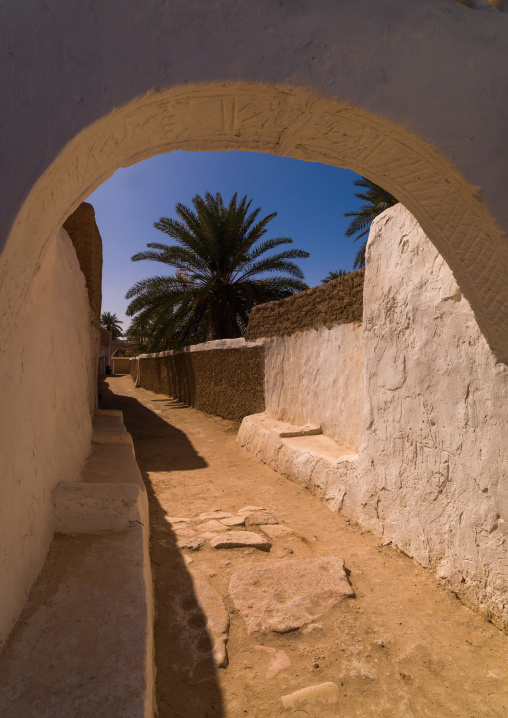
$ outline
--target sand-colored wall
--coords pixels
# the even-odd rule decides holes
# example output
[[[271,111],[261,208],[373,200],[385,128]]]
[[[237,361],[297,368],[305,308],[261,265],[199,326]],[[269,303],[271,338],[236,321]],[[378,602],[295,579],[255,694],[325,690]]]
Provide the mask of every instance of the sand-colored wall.
[[[45,246],[25,299],[8,337],[3,339],[0,356],[0,374],[2,378],[2,409],[0,417],[0,645],[4,642],[24,605],[29,591],[42,566],[53,535],[51,491],[58,482],[76,479],[89,451],[91,435],[91,389],[95,379],[98,332],[93,325],[85,280],[75,250],[67,233],[62,228]]]
[[[130,357],[112,357],[113,371],[114,374],[126,374],[130,373]]]
[[[153,355],[143,355],[130,361],[134,366],[131,372],[137,385],[159,393],[165,394],[205,412],[227,419],[239,421],[246,415],[264,411],[264,354],[262,342],[247,343],[242,339],[231,339],[214,341],[185,348],[184,350],[167,352]]]
[[[368,245],[364,300],[364,332],[366,409],[357,483],[350,486],[343,509],[391,540],[423,565],[431,568],[446,580],[457,594],[502,625],[508,625],[508,562],[506,549],[508,533],[508,367],[496,361],[476,323],[471,307],[460,291],[451,272],[409,212],[399,205],[384,213],[373,225]]]
[[[269,338],[265,344],[265,391],[266,413],[275,419],[298,425],[313,424],[320,425],[323,433],[355,450],[359,450],[362,437],[364,402],[364,367],[362,329],[361,322],[338,325],[330,329],[311,329],[288,336]]]

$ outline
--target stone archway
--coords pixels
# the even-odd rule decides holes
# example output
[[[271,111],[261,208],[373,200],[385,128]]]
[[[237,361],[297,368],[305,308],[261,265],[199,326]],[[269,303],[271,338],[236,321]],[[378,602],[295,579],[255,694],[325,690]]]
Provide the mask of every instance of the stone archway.
[[[473,307],[478,323],[499,360],[508,360],[508,289],[505,281],[508,253],[504,234],[482,202],[478,189],[469,185],[453,165],[428,144],[403,128],[366,111],[302,89],[249,83],[217,83],[209,85],[192,85],[164,91],[155,90],[87,127],[70,142],[34,186],[16,219],[3,256],[5,261],[3,273],[7,302],[26,295],[37,259],[45,244],[82,200],[118,169],[154,155],[179,149],[196,151],[217,150],[243,150],[263,152],[344,167],[369,177],[396,195],[411,212],[452,269],[460,288]]]

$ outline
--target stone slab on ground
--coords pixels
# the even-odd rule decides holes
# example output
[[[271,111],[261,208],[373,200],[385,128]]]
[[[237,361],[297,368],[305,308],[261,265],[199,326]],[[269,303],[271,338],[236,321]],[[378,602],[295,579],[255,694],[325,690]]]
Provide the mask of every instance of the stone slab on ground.
[[[338,557],[325,557],[308,559],[274,561],[260,565],[255,565],[232,575],[229,592],[236,608],[241,614],[246,624],[248,633],[273,631],[282,633],[294,630],[313,621],[324,614],[341,600],[355,595],[346,576],[343,559]]]
[[[253,512],[247,516],[245,522],[247,526],[252,525],[260,525],[277,524],[278,522],[275,516],[266,511],[260,511],[258,512]]]
[[[172,670],[184,680],[196,683],[206,680],[217,667],[225,667],[227,663],[226,645],[229,628],[229,616],[221,597],[199,570],[179,568],[172,577],[172,591],[164,605],[159,606],[159,612],[166,611],[171,617],[171,638],[178,651],[178,660],[173,666]]]
[[[186,537],[183,536],[177,540],[177,549],[186,549],[194,551],[199,549],[205,544],[205,540],[201,537],[196,536]]]
[[[245,524],[245,517],[239,516],[230,518],[222,519],[221,518],[221,523],[225,524],[224,525],[229,527],[234,526],[240,526]]]
[[[244,515],[248,515],[254,512],[267,510],[263,507],[257,506],[245,506],[236,513],[240,516]]]
[[[213,520],[217,520],[229,518],[233,517],[233,514],[231,513],[218,510],[214,510],[210,512],[204,512],[199,515],[198,518],[199,521]]]
[[[197,535],[197,531],[189,525],[185,524],[177,524],[172,527],[174,532],[178,539],[186,537],[192,537]]]
[[[271,543],[264,537],[257,533],[245,531],[230,531],[222,535],[217,536],[210,542],[212,547],[217,549],[224,548],[229,548],[250,547],[262,550],[269,551],[271,547]]]
[[[229,626],[229,616],[222,598],[201,573],[195,569],[191,569],[190,572],[194,588],[194,592],[199,605],[206,618],[206,625],[205,629],[208,634],[211,644],[211,651],[215,665],[218,667],[225,667],[227,664],[227,659],[226,644],[228,636]],[[203,653],[202,646],[198,641],[197,649],[201,653]]]
[[[287,538],[297,535],[292,529],[285,525],[281,524],[268,524],[266,525],[259,525],[258,528],[271,538],[275,540],[279,538]]]
[[[287,654],[283,651],[271,647],[256,645],[254,648],[258,651],[268,653],[271,657],[265,676],[267,680],[275,677],[283,670],[291,666],[291,662]]]
[[[221,521],[214,520],[210,520],[200,525],[199,530],[202,531],[213,532],[218,533],[225,532],[229,530],[228,526]]]
[[[336,705],[339,701],[339,690],[337,685],[331,681],[320,684],[306,687],[288,695],[286,695],[281,698],[284,709],[289,710],[315,710],[323,706]],[[312,715],[318,715],[313,713]]]

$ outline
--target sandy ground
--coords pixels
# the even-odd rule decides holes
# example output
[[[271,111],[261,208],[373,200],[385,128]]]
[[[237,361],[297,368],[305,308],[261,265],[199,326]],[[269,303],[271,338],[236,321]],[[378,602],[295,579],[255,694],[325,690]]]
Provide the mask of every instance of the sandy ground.
[[[508,637],[467,609],[432,576],[393,547],[332,512],[315,497],[246,454],[234,441],[239,426],[184,406],[164,396],[134,387],[130,377],[110,377],[100,406],[123,409],[126,427],[133,436],[137,459],[149,493],[151,516],[151,550],[157,614],[155,630],[158,710],[162,718],[271,718],[275,717],[408,718],[414,716],[480,718],[508,716]],[[318,625],[312,632],[305,628],[287,633],[249,634],[228,593],[231,574],[249,565],[273,561],[338,555],[344,559],[356,597],[343,600],[317,620]],[[168,515],[195,519],[198,513],[214,509],[235,513],[245,505],[261,505],[302,536],[275,540],[270,552],[242,548],[214,550],[208,542],[197,551],[178,550]],[[224,600],[231,620],[227,649],[229,662],[226,668],[216,668],[212,661],[202,662],[191,680],[187,668],[194,661],[180,611],[175,609],[175,596],[192,588],[188,569],[198,568]],[[295,710],[284,710],[280,696],[330,680],[339,687],[339,703],[325,708],[307,705]],[[291,663],[274,676],[266,676],[274,654],[256,647],[272,648],[285,654]]]

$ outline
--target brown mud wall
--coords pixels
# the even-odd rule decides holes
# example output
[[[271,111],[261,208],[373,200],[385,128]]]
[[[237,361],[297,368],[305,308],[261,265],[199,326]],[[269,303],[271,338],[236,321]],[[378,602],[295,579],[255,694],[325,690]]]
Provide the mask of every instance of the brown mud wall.
[[[223,349],[187,352],[181,352],[166,356],[155,356],[138,359],[141,365],[141,377],[140,386],[158,393],[166,394],[200,410],[229,420],[240,421],[247,415],[261,412],[265,409],[264,388],[264,348],[260,346],[242,349]],[[137,376],[137,360],[132,360],[130,372],[136,382]]]
[[[93,324],[98,327],[100,323],[102,274],[103,255],[102,250],[102,240],[95,219],[95,211],[91,204],[83,202],[78,207],[66,220],[63,226],[71,239],[77,255],[81,270],[84,274],[91,308]]]
[[[337,325],[358,322],[362,322],[364,270],[362,269],[279,301],[269,302],[253,308],[245,336],[246,341],[250,341],[264,337],[287,336],[310,329],[331,328]]]

